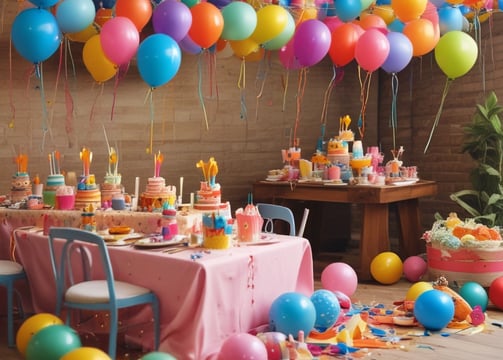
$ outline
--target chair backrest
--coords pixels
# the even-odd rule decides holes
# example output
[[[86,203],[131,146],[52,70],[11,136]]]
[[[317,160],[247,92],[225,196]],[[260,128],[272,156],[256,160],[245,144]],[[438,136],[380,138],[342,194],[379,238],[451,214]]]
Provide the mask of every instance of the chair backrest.
[[[103,273],[99,280],[107,279],[110,301],[114,302],[116,298],[115,294],[114,277],[107,247],[103,238],[95,233],[75,228],[53,227],[49,231],[49,245],[52,268],[56,282],[57,298],[57,309],[61,309],[62,301],[67,287],[81,281],[88,281],[93,279],[93,273],[100,269]],[[92,256],[90,249],[90,245],[95,246],[99,253],[99,256]],[[62,247],[56,242],[63,240]]]
[[[296,232],[294,216],[292,211],[288,208],[284,206],[273,204],[259,203],[256,205],[260,214],[264,220],[263,230],[270,233],[274,233],[275,221],[280,220],[285,222],[289,224],[289,235],[295,236],[295,230]]]

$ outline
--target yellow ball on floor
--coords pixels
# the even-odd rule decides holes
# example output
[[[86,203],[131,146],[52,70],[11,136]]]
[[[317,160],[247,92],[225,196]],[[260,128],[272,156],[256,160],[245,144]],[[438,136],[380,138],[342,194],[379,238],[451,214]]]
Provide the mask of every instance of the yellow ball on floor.
[[[408,290],[406,294],[405,300],[410,301],[415,301],[423,292],[434,289],[433,288],[433,286],[431,282],[420,281],[415,283],[408,289]]]
[[[376,281],[382,284],[386,284],[386,285],[395,283],[400,280],[403,273],[403,263],[399,256],[392,252],[384,252],[377,255],[372,261],[370,266],[370,270],[371,274]]]

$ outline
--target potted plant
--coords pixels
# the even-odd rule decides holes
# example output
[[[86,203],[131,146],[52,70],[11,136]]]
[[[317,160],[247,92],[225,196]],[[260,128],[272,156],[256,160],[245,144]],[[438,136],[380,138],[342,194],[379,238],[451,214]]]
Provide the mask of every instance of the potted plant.
[[[478,222],[486,225],[503,227],[503,182],[503,132],[500,114],[503,109],[498,103],[498,99],[495,93],[491,92],[487,97],[484,104],[477,104],[475,113],[470,124],[464,128],[465,136],[465,141],[462,147],[462,153],[468,153],[477,164],[470,174],[470,179],[473,189],[460,190],[449,197],[458,204]]]

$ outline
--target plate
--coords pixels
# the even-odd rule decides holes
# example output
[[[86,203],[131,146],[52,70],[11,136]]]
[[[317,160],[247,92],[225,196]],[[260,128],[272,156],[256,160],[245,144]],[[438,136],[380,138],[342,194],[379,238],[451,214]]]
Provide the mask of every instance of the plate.
[[[273,244],[280,242],[280,240],[271,236],[265,235],[261,235],[260,239],[256,241],[238,241],[237,244],[238,247],[249,246],[257,246]]]
[[[282,180],[283,176],[284,175],[277,175],[275,176],[269,176],[264,180],[269,181],[273,181],[273,182]]]
[[[416,183],[420,179],[410,179],[412,180],[407,180],[391,182],[390,185],[400,186],[409,185]]]
[[[166,247],[173,246],[188,245],[188,238],[183,235],[176,235],[173,239],[169,240],[163,240],[162,235],[160,234],[153,234],[149,236],[141,238],[142,239],[136,240],[133,244],[134,246],[140,248],[151,248]]]
[[[323,184],[326,186],[343,186],[348,185],[348,183],[342,182],[324,182]]]

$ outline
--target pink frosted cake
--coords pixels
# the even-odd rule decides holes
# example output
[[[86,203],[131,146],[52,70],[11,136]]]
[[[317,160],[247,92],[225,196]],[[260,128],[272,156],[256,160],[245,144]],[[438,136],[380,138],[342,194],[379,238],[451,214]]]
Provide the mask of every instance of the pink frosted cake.
[[[221,203],[221,189],[220,184],[209,185],[209,183],[202,181],[200,184],[200,189],[196,192],[196,196],[194,205],[194,209],[199,211],[210,212],[214,211],[221,212],[219,211],[228,212],[229,210],[229,203],[227,202]]]
[[[158,176],[148,178],[146,188],[144,192],[140,196],[139,202],[139,206],[145,211],[152,211],[152,209],[157,208],[162,209],[164,203],[167,202],[174,206],[176,199],[176,186],[170,185],[166,186],[165,179],[162,177]]]

